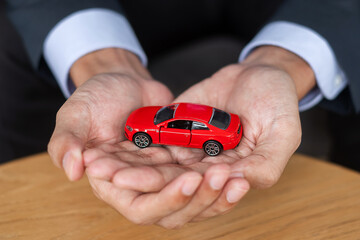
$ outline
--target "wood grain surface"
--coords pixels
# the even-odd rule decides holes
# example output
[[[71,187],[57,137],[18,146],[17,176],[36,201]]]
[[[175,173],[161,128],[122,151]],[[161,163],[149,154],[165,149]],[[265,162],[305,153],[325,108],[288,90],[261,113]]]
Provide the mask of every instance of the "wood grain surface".
[[[203,240],[208,239],[238,239],[249,240],[280,239],[325,240],[338,239],[342,240],[351,239],[360,239],[360,174],[340,167],[299,155],[293,156],[278,184],[267,190],[252,190],[239,204],[233,211],[225,215],[202,222],[189,224],[178,230],[168,230],[155,226],[138,226],[128,221],[114,210],[94,197],[86,179],[73,183],[68,182],[63,173],[52,165],[47,154],[43,154],[16,161],[0,166],[0,239],[33,240],[65,239],[78,240],[139,239],[144,240],[164,239],[168,240],[175,239]]]

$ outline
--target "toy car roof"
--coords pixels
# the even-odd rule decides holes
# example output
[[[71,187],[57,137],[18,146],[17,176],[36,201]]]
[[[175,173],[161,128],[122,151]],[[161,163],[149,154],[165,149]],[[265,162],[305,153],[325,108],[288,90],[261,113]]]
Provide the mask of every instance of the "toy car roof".
[[[189,119],[198,120],[206,122],[209,122],[213,112],[213,108],[208,106],[196,104],[188,103],[179,103],[176,109],[174,118],[177,119]]]

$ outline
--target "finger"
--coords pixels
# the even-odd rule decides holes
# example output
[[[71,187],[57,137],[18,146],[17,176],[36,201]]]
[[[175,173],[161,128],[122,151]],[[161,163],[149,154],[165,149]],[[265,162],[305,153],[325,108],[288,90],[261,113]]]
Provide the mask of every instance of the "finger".
[[[242,176],[249,181],[252,187],[262,189],[268,188],[275,184],[278,180],[283,170],[285,164],[281,164],[281,163],[265,156],[261,154],[258,155],[255,153],[233,164],[232,169],[232,176],[238,175]]]
[[[157,224],[166,228],[178,228],[190,221],[196,216],[209,207],[218,197],[223,187],[228,179],[230,172],[230,167],[226,164],[220,164],[218,165],[214,165],[209,168],[205,174],[204,179],[201,185],[194,196],[191,200],[185,207],[174,213],[161,219]]]
[[[63,132],[55,131],[48,145],[48,152],[53,162],[56,166],[64,169],[67,176],[71,181],[79,180],[82,176],[84,171],[84,167],[82,155],[82,151],[84,150],[85,145],[84,141],[80,138],[71,133],[67,132]]]
[[[158,193],[148,193],[140,192],[129,189],[122,189],[110,182],[89,177],[89,181],[97,195],[104,201],[113,207],[131,221],[137,224],[151,224],[157,221],[161,218],[185,206],[189,201],[202,181],[201,175],[195,172],[186,172],[175,179],[167,185]]]
[[[93,178],[95,178],[107,181],[111,181],[116,173],[120,170],[131,166],[127,163],[111,157],[103,157],[105,158],[98,159],[94,161],[87,166],[86,171],[87,175]]]
[[[164,188],[167,184],[177,177],[184,173],[188,170],[178,165],[158,165],[153,167],[147,166],[141,166],[123,169],[117,171],[112,180],[115,186],[122,189],[130,189],[135,191],[144,192],[155,192],[159,191]]]
[[[111,182],[101,179],[91,177],[93,176],[88,175],[88,180],[91,186],[95,196],[109,205],[117,210],[119,213],[124,214],[123,210],[122,209],[126,207],[124,206],[129,206],[134,199],[142,193],[140,193],[135,191],[127,190],[123,190],[118,188]]]
[[[156,222],[160,219],[184,207],[188,203],[199,186],[202,180],[202,176],[198,173],[194,172],[186,172],[174,180],[165,187],[158,193],[154,193],[142,194],[135,198],[130,207],[132,214],[141,214],[142,218],[145,223],[152,223]]]
[[[84,172],[84,167],[82,153],[85,148],[85,146],[90,125],[87,111],[75,104],[72,104],[70,97],[69,99],[60,109],[57,114],[55,130],[48,145],[48,151],[51,158],[55,165],[64,169],[69,180],[74,181],[80,179]]]
[[[244,196],[248,192],[250,188],[249,183],[245,179],[239,178],[233,178],[228,181],[221,194],[217,200],[213,204],[191,220],[193,221],[199,221],[204,220],[208,218],[224,214],[230,211]]]
[[[277,133],[276,138],[270,137],[272,136],[262,139],[260,138],[255,147],[254,151],[248,156],[236,162],[232,166],[232,175],[239,175],[243,176],[248,180],[252,187],[261,189],[270,187],[276,183],[280,177],[288,161],[300,143],[300,137],[289,135],[290,130],[285,133]]]

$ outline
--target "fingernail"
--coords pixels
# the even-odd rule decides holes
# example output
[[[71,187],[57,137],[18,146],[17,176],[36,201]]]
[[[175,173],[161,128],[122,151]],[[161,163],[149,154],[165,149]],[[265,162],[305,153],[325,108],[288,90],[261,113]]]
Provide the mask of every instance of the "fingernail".
[[[220,190],[223,186],[225,183],[227,179],[227,176],[221,175],[215,175],[211,177],[210,182],[210,187],[215,190]]]
[[[190,196],[194,194],[194,193],[197,189],[200,183],[201,179],[202,178],[197,179],[197,180],[192,178],[191,179],[187,179],[185,183],[182,188],[182,193],[186,196]]]
[[[65,171],[65,172],[69,179],[71,179],[73,167],[74,163],[71,157],[71,153],[70,151],[68,152],[64,155],[63,162],[63,167]]]
[[[237,202],[243,197],[245,190],[243,189],[237,188],[239,189],[233,189],[228,192],[227,191],[226,198],[229,203],[233,203]]]
[[[244,178],[244,174],[241,172],[234,172],[230,174],[230,178]]]
[[[226,198],[229,203],[234,203],[240,200],[240,199],[242,195],[239,191],[235,190],[230,190],[228,193],[227,191]]]

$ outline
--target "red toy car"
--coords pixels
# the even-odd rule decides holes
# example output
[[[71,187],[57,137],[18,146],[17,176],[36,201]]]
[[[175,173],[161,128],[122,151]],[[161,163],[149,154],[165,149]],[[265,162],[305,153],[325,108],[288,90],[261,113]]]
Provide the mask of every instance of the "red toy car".
[[[216,156],[223,150],[233,149],[238,145],[242,136],[242,127],[239,117],[234,114],[230,114],[221,110],[209,106],[187,103],[179,103],[163,107],[159,106],[152,106],[140,108],[131,113],[127,121],[125,128],[125,135],[129,140],[134,142],[136,146],[143,148],[148,147],[151,143],[169,145],[175,145],[196,148],[203,148],[206,153],[211,156]]]

